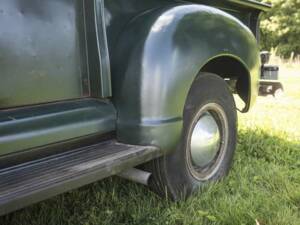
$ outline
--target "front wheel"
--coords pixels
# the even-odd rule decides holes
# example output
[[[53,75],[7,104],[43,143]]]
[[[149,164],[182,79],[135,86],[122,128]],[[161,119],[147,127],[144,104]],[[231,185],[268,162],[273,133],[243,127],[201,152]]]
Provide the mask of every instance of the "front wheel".
[[[200,73],[194,82],[189,92],[185,105],[183,116],[183,128],[180,142],[176,149],[171,153],[149,163],[152,174],[150,182],[151,188],[160,195],[167,195],[174,200],[178,200],[187,197],[202,185],[212,181],[217,180],[223,177],[228,173],[233,157],[236,145],[237,133],[237,118],[236,109],[233,97],[226,83],[223,79],[216,75],[208,73]]]

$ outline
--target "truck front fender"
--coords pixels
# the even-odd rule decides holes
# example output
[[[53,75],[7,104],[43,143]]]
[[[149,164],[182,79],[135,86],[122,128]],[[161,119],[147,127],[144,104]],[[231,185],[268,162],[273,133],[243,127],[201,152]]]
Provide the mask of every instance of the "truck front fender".
[[[180,138],[182,126],[182,118],[185,101],[192,83],[203,66],[216,57],[225,56],[231,57],[239,61],[249,74],[241,74],[241,76],[247,76],[250,81],[246,104],[246,109],[251,105],[256,93],[260,63],[256,39],[248,28],[234,17],[220,10],[211,7],[200,5],[182,5],[155,10],[142,14],[131,21],[120,37],[112,57],[113,100],[118,112],[117,131],[117,136],[120,141],[133,144],[149,144],[158,146],[167,151],[173,149]]]

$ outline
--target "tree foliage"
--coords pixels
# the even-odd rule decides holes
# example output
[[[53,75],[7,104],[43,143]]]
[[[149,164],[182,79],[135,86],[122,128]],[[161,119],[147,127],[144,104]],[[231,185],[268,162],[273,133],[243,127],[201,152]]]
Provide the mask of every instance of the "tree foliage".
[[[300,0],[260,0],[266,3],[271,3],[273,7],[269,12],[263,14],[261,21],[261,44],[263,49],[269,50],[272,48],[276,48],[279,55],[286,58],[292,54],[296,55],[300,55]]]

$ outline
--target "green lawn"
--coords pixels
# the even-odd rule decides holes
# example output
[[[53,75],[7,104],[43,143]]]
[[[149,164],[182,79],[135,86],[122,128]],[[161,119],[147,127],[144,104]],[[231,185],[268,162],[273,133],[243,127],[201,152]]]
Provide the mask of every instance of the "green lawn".
[[[259,97],[256,106],[247,114],[239,114],[239,139],[233,167],[229,176],[221,182],[206,187],[200,192],[186,202],[174,203],[159,198],[142,186],[116,178],[109,178],[99,182],[34,205],[0,218],[0,224],[25,225],[95,224],[99,225],[128,224],[144,225],[149,224],[217,224],[240,225],[244,224],[277,225],[300,225],[300,68],[283,68],[281,73],[286,90],[286,95],[281,99],[275,99],[271,97]]]

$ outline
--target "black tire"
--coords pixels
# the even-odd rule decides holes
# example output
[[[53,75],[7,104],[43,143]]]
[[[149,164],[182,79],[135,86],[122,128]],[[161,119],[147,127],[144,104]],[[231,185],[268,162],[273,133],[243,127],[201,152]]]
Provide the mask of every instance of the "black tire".
[[[173,200],[179,200],[184,199],[191,195],[197,189],[208,182],[218,180],[226,175],[230,169],[236,145],[237,133],[237,116],[235,104],[233,97],[226,83],[223,79],[216,75],[208,73],[200,73],[195,80],[189,92],[185,105],[183,116],[183,128],[181,140],[177,148],[171,153],[153,161],[148,164],[152,173],[150,180],[150,188],[160,195],[169,197]],[[219,107],[217,111],[223,116],[216,115],[216,120],[220,134],[221,140],[215,158],[205,167],[194,166],[191,154],[191,129],[194,133],[195,121],[200,121],[202,109],[208,109],[206,113],[213,115],[213,106]],[[207,172],[211,171],[210,176]]]

